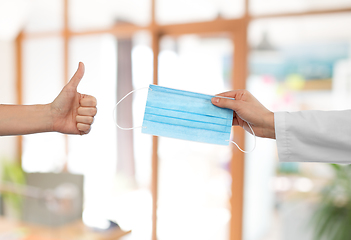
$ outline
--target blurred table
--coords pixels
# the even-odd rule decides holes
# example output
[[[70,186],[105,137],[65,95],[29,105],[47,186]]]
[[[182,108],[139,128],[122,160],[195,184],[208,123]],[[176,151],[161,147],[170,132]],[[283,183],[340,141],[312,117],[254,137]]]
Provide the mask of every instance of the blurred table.
[[[3,240],[11,239],[12,240],[84,240],[115,240],[130,233],[132,231],[124,231],[120,229],[113,229],[103,232],[97,232],[93,231],[84,225],[82,221],[75,222],[64,226],[58,227],[53,227],[39,226],[13,221],[0,217],[0,239]]]

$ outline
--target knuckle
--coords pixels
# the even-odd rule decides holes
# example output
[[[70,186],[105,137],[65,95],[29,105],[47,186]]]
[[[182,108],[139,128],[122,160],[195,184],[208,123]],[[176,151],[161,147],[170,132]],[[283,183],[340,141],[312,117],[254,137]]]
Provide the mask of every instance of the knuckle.
[[[92,108],[90,111],[92,116],[95,116],[97,113],[97,108]]]
[[[80,124],[80,126],[78,128],[79,130],[85,132],[89,130],[90,128],[90,126],[85,124]]]
[[[96,98],[92,96],[91,99],[93,106],[96,106],[97,104],[97,99]]]
[[[84,114],[84,109],[81,107],[79,107],[77,111],[78,114],[80,115]]]
[[[93,106],[93,101],[90,99],[86,99],[85,102],[86,105],[89,106]]]
[[[94,120],[93,116],[92,118],[91,116],[88,120],[89,125],[90,124],[93,124]]]
[[[95,106],[97,105],[97,101],[95,97],[91,96],[88,96],[82,99],[82,103],[86,106]]]
[[[227,103],[228,99],[224,98],[219,98],[219,102],[218,100],[219,105],[221,105],[222,106],[227,104],[228,102]]]

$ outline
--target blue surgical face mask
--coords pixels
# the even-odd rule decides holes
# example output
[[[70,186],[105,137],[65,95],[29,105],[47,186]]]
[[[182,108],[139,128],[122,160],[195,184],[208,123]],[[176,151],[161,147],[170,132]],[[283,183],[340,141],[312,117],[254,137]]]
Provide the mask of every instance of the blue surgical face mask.
[[[228,145],[229,143],[233,117],[233,111],[229,109],[225,109],[214,106],[211,102],[213,96],[197,93],[173,89],[155,85],[150,85],[149,88],[142,128],[143,133],[151,134],[157,136],[167,137],[200,142],[224,145]]]
[[[212,104],[211,99],[215,96],[186,91],[168,88],[156,85],[151,85],[143,90],[148,88],[148,93],[143,122],[141,127],[143,133],[159,136],[199,142],[223,145],[229,145],[230,142],[234,143],[241,151],[245,152],[234,142],[230,141],[230,137],[233,118],[233,110],[220,108]],[[129,93],[118,102],[115,107],[129,95],[134,92],[142,89],[138,89]],[[129,128],[122,128],[116,123],[119,128],[126,130],[134,129],[139,127]]]

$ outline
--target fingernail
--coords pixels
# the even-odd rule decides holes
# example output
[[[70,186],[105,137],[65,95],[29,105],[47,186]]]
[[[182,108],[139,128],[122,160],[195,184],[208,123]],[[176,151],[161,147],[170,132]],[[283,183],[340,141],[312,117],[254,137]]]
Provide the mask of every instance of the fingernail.
[[[213,102],[216,103],[218,103],[219,102],[219,98],[213,98]]]

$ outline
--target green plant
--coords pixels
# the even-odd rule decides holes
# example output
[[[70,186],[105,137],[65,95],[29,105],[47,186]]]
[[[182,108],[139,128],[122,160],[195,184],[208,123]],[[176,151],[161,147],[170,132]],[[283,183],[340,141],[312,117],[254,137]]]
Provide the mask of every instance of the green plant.
[[[351,165],[343,165],[331,164],[334,173],[334,177],[323,189],[320,194],[321,196],[321,200],[312,218],[312,222],[314,226],[314,239],[317,240],[325,239],[329,240],[340,240],[351,239]]]
[[[3,159],[1,162],[2,164],[2,181],[4,184],[8,183],[12,183],[20,185],[25,185],[26,181],[25,180],[25,175],[20,165],[16,162]],[[19,216],[21,212],[23,199],[20,195],[12,193],[4,192],[2,194],[5,204],[7,204],[13,208],[16,212],[18,216]]]

